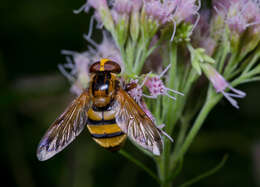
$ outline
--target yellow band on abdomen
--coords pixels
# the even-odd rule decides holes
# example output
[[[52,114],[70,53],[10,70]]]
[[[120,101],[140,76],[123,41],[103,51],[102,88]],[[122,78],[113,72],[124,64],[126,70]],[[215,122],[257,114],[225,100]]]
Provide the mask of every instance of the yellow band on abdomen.
[[[96,142],[101,146],[105,148],[111,148],[119,146],[124,142],[127,136],[125,135],[127,134],[124,134],[116,137],[108,138],[93,138],[95,141]]]
[[[114,133],[121,132],[121,130],[117,124],[113,124],[109,125],[87,125],[87,127],[90,133],[93,134],[110,134]]]

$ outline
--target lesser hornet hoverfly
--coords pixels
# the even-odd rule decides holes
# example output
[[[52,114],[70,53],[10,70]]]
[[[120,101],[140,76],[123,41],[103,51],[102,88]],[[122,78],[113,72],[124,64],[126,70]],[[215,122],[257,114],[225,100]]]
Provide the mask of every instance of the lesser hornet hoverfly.
[[[83,91],[80,96],[73,101],[66,109],[54,122],[49,128],[39,143],[37,151],[37,156],[40,161],[46,160],[52,157],[56,154],[61,151],[75,139],[82,131],[86,125],[95,142],[96,142],[101,146],[112,151],[119,150],[122,145],[128,136],[133,141],[140,146],[151,152],[155,155],[160,155],[163,149],[162,132],[135,101],[120,84],[120,82],[117,76],[121,71],[119,64],[108,59],[101,59],[101,60],[91,65],[89,69],[91,76],[91,80],[88,88]]]

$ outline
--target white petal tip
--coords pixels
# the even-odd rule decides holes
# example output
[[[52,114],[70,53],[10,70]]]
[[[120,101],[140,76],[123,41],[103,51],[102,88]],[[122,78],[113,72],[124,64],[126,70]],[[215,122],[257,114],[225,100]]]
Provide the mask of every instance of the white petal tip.
[[[158,125],[158,127],[161,131],[165,126],[165,124],[160,124],[162,125]]]

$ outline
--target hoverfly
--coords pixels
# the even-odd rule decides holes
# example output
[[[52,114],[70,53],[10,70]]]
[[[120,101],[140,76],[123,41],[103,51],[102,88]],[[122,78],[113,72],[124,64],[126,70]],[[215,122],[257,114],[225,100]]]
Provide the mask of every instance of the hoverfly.
[[[96,142],[101,146],[112,151],[119,150],[126,139],[128,137],[137,144],[156,155],[160,155],[162,151],[163,145],[162,137],[163,131],[159,129],[135,101],[120,84],[119,78],[117,76],[121,71],[119,64],[108,59],[101,59],[101,60],[91,65],[89,69],[91,76],[89,87],[82,92],[80,96],[73,101],[60,116],[54,122],[49,128],[39,143],[37,151],[37,156],[40,161],[47,160],[64,149],[68,145],[79,135],[86,125],[95,142]]]

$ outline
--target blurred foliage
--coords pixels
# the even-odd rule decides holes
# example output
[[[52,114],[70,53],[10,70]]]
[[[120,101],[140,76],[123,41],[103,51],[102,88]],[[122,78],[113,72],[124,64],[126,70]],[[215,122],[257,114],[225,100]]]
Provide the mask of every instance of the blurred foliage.
[[[80,7],[85,1],[37,0],[19,0],[14,1],[2,0],[0,10],[0,41],[0,109],[1,113],[0,124],[0,139],[2,143],[1,154],[0,153],[2,174],[1,186],[19,186],[23,187],[60,186],[86,187],[117,186],[157,186],[157,183],[135,165],[116,153],[111,153],[98,146],[92,139],[86,130],[65,150],[49,161],[43,162],[38,161],[35,154],[37,145],[44,132],[55,118],[61,113],[73,97],[69,92],[69,84],[58,70],[57,64],[65,62],[65,58],[60,53],[61,49],[80,51],[87,49],[87,42],[83,40],[82,34],[87,33],[90,15],[85,14],[73,15],[72,10]],[[198,137],[197,137],[185,159],[184,170],[181,177],[175,182],[176,186],[215,166],[221,159],[224,154],[228,153],[230,157],[225,166],[216,174],[199,182],[193,186],[255,186],[260,185],[260,179],[259,166],[260,158],[252,156],[258,151],[259,156],[260,128],[260,102],[259,97],[260,83],[252,83],[240,88],[247,92],[248,97],[240,101],[241,110],[236,110],[225,101],[221,102],[210,114]],[[128,141],[124,149],[132,152],[150,167],[155,167],[150,160],[145,157],[133,146]],[[100,31],[95,31],[94,39],[100,41]]]

